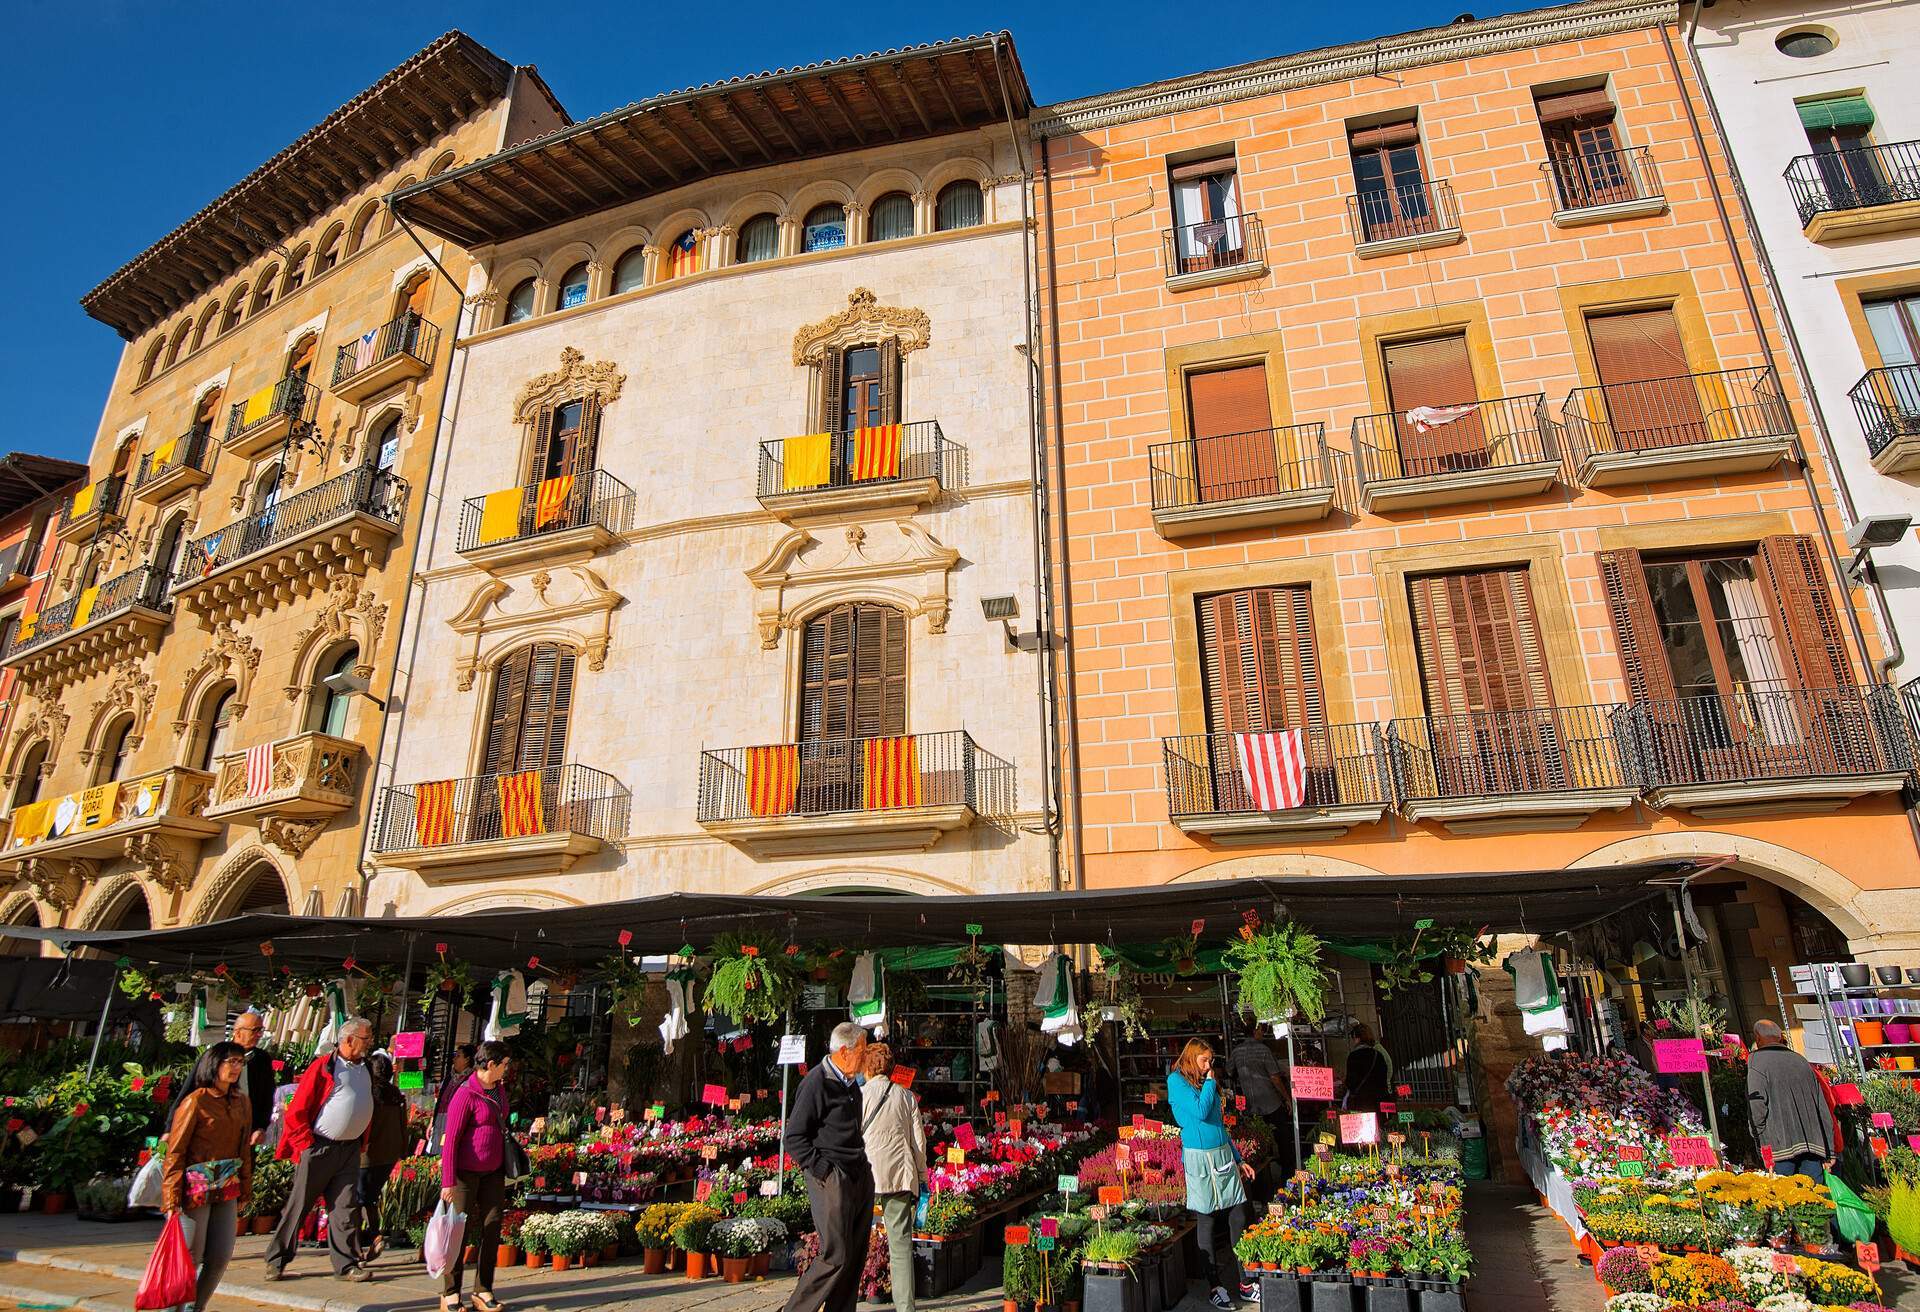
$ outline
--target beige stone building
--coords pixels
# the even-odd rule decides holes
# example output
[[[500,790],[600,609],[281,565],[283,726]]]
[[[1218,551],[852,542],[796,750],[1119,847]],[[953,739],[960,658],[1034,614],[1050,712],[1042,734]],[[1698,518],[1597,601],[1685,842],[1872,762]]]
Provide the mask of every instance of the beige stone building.
[[[1048,887],[1053,867],[1035,581],[1035,507],[1022,173],[1027,87],[1005,35],[961,40],[742,79],[641,102],[402,190],[394,204],[415,227],[473,251],[477,329],[459,342],[452,424],[431,484],[421,594],[401,638],[397,720],[384,755],[369,910],[414,913],[583,904],[668,890],[980,892]]]
[[[6,918],[95,929],[202,922],[250,909],[335,910],[359,905],[370,779],[412,562],[468,259],[452,242],[412,239],[382,205],[388,192],[567,123],[564,112],[532,69],[517,69],[456,31],[416,54],[96,287],[82,303],[126,341],[90,456],[90,480],[59,516],[59,553],[43,604],[16,623],[0,664],[18,674],[19,700],[0,758],[9,815],[0,872],[13,886],[0,908]]]

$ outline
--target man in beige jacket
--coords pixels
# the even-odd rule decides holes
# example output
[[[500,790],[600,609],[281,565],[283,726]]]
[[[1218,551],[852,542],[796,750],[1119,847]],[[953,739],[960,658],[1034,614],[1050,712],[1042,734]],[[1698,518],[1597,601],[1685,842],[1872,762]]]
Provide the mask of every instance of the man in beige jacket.
[[[866,1081],[863,1088],[863,1125],[864,1143],[888,1241],[893,1302],[896,1312],[914,1312],[914,1271],[912,1237],[915,1210],[926,1172],[926,1142],[916,1094],[889,1078],[892,1066],[891,1050],[884,1044],[869,1044],[866,1049]]]

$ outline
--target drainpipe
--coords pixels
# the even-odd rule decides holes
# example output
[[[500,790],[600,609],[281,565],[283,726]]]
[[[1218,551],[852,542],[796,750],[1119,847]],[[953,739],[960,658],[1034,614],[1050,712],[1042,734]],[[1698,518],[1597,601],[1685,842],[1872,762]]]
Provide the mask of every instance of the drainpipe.
[[[417,581],[426,543],[439,537],[444,487],[435,489],[436,474],[443,485],[446,475],[439,458],[445,444],[440,428],[444,427],[450,438],[464,382],[468,348],[461,343],[461,326],[469,308],[464,290],[387,197],[387,210],[446,282],[456,291],[457,302],[450,348],[449,379],[436,420],[426,479],[421,490],[423,502],[411,553],[399,619],[400,640],[404,642],[413,616],[413,595],[424,586]],[[393,708],[401,668],[397,659],[387,690],[387,705],[383,712],[380,747],[375,757],[369,796],[371,822],[365,827],[360,862],[362,915],[372,914],[366,898],[374,873],[373,848],[382,815],[380,775],[383,765],[390,774],[402,742],[410,703],[411,678],[418,652],[421,625],[415,623],[407,657],[408,696],[399,699],[398,711]]]
[[[1059,738],[1056,701],[1051,694],[1054,671],[1054,643],[1051,620],[1046,468],[1044,459],[1045,427],[1034,348],[1037,311],[1034,294],[1035,245],[1031,198],[1032,172],[1017,125],[1001,54],[1004,36],[995,33],[990,40],[1011,142],[1020,174],[1023,256],[1023,341],[1019,349],[1025,364],[1030,436],[1030,478],[1033,483],[1034,589],[1039,641],[1036,695],[1043,742],[1043,803],[1049,844],[1050,890],[1061,890],[1063,874],[1061,803],[1057,755]]]

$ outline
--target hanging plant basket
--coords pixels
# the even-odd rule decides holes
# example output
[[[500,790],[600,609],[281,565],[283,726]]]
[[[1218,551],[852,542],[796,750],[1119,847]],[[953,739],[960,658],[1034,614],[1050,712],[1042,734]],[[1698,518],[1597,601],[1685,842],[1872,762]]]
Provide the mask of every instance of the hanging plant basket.
[[[783,945],[768,936],[724,934],[714,940],[711,973],[705,988],[705,1004],[708,1010],[725,1014],[737,1025],[780,1022],[799,997],[803,978],[796,959],[784,952]]]
[[[1293,922],[1261,928],[1251,917],[1223,952],[1223,961],[1238,979],[1238,1006],[1263,1022],[1289,1020],[1296,1013],[1311,1023],[1324,1018],[1324,969],[1321,964],[1323,944],[1317,935]]]

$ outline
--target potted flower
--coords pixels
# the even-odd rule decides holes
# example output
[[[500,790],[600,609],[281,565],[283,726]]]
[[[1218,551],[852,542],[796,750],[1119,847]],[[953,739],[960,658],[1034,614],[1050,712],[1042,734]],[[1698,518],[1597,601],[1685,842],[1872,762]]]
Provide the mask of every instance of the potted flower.
[[[524,1254],[525,1265],[530,1268],[538,1268],[545,1264],[553,1225],[556,1218],[553,1214],[535,1213],[526,1216],[520,1228],[518,1242]]]
[[[712,1230],[721,1218],[716,1210],[701,1204],[694,1204],[686,1207],[676,1219],[671,1233],[674,1244],[687,1255],[687,1278],[691,1280],[703,1279],[708,1273],[708,1253]]]
[[[727,1284],[740,1284],[748,1277],[754,1256],[766,1244],[765,1233],[751,1218],[734,1218],[719,1222],[712,1228],[710,1240],[722,1263],[722,1277]]]
[[[586,1229],[580,1222],[583,1218],[578,1213],[561,1213],[554,1217],[547,1239],[551,1268],[556,1271],[569,1270],[575,1259],[584,1253],[586,1245]]]
[[[1238,1005],[1262,1022],[1283,1022],[1297,1013],[1309,1021],[1318,1021],[1324,1016],[1322,952],[1322,941],[1307,929],[1291,922],[1262,928],[1250,916],[1223,952],[1223,960],[1238,978]]]
[[[246,1205],[251,1231],[256,1234],[270,1234],[287,1202],[293,1179],[293,1162],[275,1159],[271,1149],[261,1146],[256,1148],[251,1200]]]
[[[503,1213],[496,1259],[496,1266],[509,1267],[519,1263],[521,1254],[519,1247],[520,1235],[529,1213],[523,1209],[509,1209]]]
[[[595,1239],[598,1243],[600,1259],[607,1262],[616,1261],[620,1254],[620,1239],[619,1230],[613,1217],[604,1213],[591,1214]]]
[[[678,1208],[668,1204],[653,1204],[643,1209],[635,1221],[635,1232],[642,1251],[644,1274],[653,1275],[662,1274],[667,1270],[672,1241],[672,1231]]]

